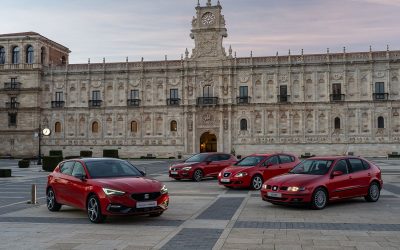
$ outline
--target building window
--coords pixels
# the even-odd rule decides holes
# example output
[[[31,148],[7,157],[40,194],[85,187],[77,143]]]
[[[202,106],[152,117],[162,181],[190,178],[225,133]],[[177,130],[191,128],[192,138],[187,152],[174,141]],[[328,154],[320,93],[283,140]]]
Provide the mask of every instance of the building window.
[[[33,64],[34,62],[34,50],[33,46],[29,45],[26,50],[26,63],[29,64]]]
[[[66,60],[65,56],[62,56],[61,60],[61,64],[64,65],[66,64]]]
[[[44,64],[45,62],[45,49],[43,46],[41,49],[41,63]]]
[[[379,118],[378,116],[378,127],[379,129],[383,129],[385,127],[384,124],[384,119],[381,115]]]
[[[4,47],[0,47],[0,64],[5,64],[5,51]]]
[[[135,89],[136,90],[131,90],[130,95],[130,99],[139,99],[139,90]]]
[[[243,131],[247,131],[247,120],[245,119],[241,119],[240,124],[240,130]]]
[[[92,91],[92,100],[96,101],[101,100],[101,98],[100,91],[98,90],[94,91]]]
[[[92,133],[98,133],[99,131],[99,126],[98,121],[97,123],[96,121],[92,123]]]
[[[212,87],[209,85],[205,86],[204,85],[203,92],[203,97],[212,97]]]
[[[339,117],[336,117],[334,120],[334,126],[335,130],[339,130],[341,127],[341,122]]]
[[[170,99],[178,99],[179,98],[178,93],[178,89],[170,89]]]
[[[60,102],[64,101],[63,100],[63,92],[56,92],[56,94],[55,101]]]
[[[60,122],[56,122],[55,125],[55,130],[54,128],[55,133],[61,133],[62,129],[61,124]]]
[[[243,98],[248,97],[248,86],[240,86],[239,91],[239,97]]]
[[[171,121],[170,125],[170,129],[172,132],[176,132],[177,130],[177,123],[174,119],[173,121]]]
[[[137,133],[138,131],[138,125],[136,121],[132,121],[131,124],[131,132],[133,133]]]
[[[19,47],[14,47],[12,51],[12,64],[19,64],[19,57],[20,51]]]
[[[8,125],[11,126],[17,126],[17,113],[9,113],[8,116]]]
[[[375,93],[377,94],[381,94],[385,93],[385,89],[384,82],[376,82],[375,85]]]

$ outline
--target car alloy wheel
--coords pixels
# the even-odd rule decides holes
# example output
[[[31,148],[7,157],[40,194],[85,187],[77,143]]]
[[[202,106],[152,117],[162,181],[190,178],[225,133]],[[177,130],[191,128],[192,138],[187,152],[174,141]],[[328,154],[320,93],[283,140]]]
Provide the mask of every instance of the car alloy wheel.
[[[370,202],[375,202],[379,200],[380,194],[380,189],[377,183],[376,182],[372,182],[369,187],[367,196],[365,196],[365,199]]]
[[[56,198],[54,192],[52,188],[50,188],[47,190],[46,199],[47,207],[49,211],[59,211],[61,207],[61,204],[57,203]]]
[[[87,208],[88,217],[91,222],[96,223],[100,223],[104,221],[105,217],[105,216],[102,215],[101,211],[100,204],[96,196],[92,195],[89,199],[88,201]]]
[[[199,169],[195,170],[195,171],[193,175],[193,180],[197,181],[197,182],[201,181],[203,177],[203,173],[202,170]]]
[[[312,199],[312,208],[317,209],[324,209],[327,204],[327,196],[326,191],[322,188],[318,188],[314,193]]]
[[[257,175],[253,177],[252,180],[251,184],[253,189],[257,190],[261,189],[263,181],[261,176]]]

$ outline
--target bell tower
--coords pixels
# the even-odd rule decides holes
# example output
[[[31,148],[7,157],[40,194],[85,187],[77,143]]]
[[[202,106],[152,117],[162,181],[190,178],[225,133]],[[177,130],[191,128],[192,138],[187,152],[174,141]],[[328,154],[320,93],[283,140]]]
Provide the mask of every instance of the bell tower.
[[[227,38],[227,31],[224,17],[222,14],[222,8],[218,0],[217,5],[212,6],[211,0],[207,0],[206,6],[200,6],[199,0],[196,9],[196,15],[197,16],[193,17],[192,24],[191,37],[195,42],[195,47],[192,52],[192,58],[205,58],[222,57],[226,57],[226,53],[224,47],[222,46],[223,38]]]

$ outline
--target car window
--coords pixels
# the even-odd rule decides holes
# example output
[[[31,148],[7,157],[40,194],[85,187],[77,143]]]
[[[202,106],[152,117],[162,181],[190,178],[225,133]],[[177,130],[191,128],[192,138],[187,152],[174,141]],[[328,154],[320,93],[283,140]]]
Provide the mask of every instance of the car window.
[[[209,155],[205,154],[197,154],[195,155],[194,155],[187,159],[185,162],[200,162],[204,161],[207,157]]]
[[[324,175],[328,172],[331,165],[333,161],[331,160],[304,160],[293,168],[289,173],[296,174],[320,175]]]
[[[76,162],[73,169],[72,174],[72,176],[85,176],[86,174],[83,166],[80,162]]]
[[[370,164],[367,162],[363,160],[362,159],[363,166],[365,170],[370,169]]]
[[[333,170],[334,171],[340,171],[344,174],[348,174],[348,168],[347,164],[345,160],[341,160],[337,162]]]
[[[278,156],[273,156],[269,158],[264,164],[264,166],[270,165],[274,165],[279,164],[279,161]]]
[[[138,169],[129,163],[125,161],[119,160],[98,160],[94,161],[90,161],[86,162],[86,166],[89,173],[92,178],[102,178],[123,177],[138,177],[143,176]]]
[[[363,163],[362,163],[360,159],[356,159],[352,158],[354,159],[349,159],[349,160],[351,167],[352,172],[354,172],[363,171],[364,169]]]
[[[60,172],[64,174],[71,175],[73,170],[73,167],[75,163],[75,161],[67,161],[69,162],[65,162],[62,166],[60,170]]]
[[[295,162],[295,157],[293,156],[289,156],[291,157],[291,161],[294,162]]]
[[[207,161],[220,161],[220,159],[219,155],[215,155],[217,154],[213,155],[212,155],[207,158]]]
[[[286,155],[279,155],[279,156],[281,163],[288,163],[292,162],[292,160],[290,156]]]
[[[247,166],[252,167],[250,166],[255,166],[262,161],[262,160],[266,158],[262,156],[249,156],[244,158],[235,164],[237,166],[243,166],[243,167]]]
[[[225,161],[225,160],[229,160],[230,159],[230,155],[222,154],[224,155],[219,155],[220,160]]]

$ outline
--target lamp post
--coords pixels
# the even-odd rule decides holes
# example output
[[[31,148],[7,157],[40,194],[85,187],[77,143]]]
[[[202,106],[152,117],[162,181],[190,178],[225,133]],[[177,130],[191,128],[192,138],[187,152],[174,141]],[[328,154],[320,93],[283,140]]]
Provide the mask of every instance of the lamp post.
[[[42,135],[41,126],[39,123],[38,139],[39,143],[38,148],[38,158],[37,165],[42,165],[41,152],[41,141]]]

